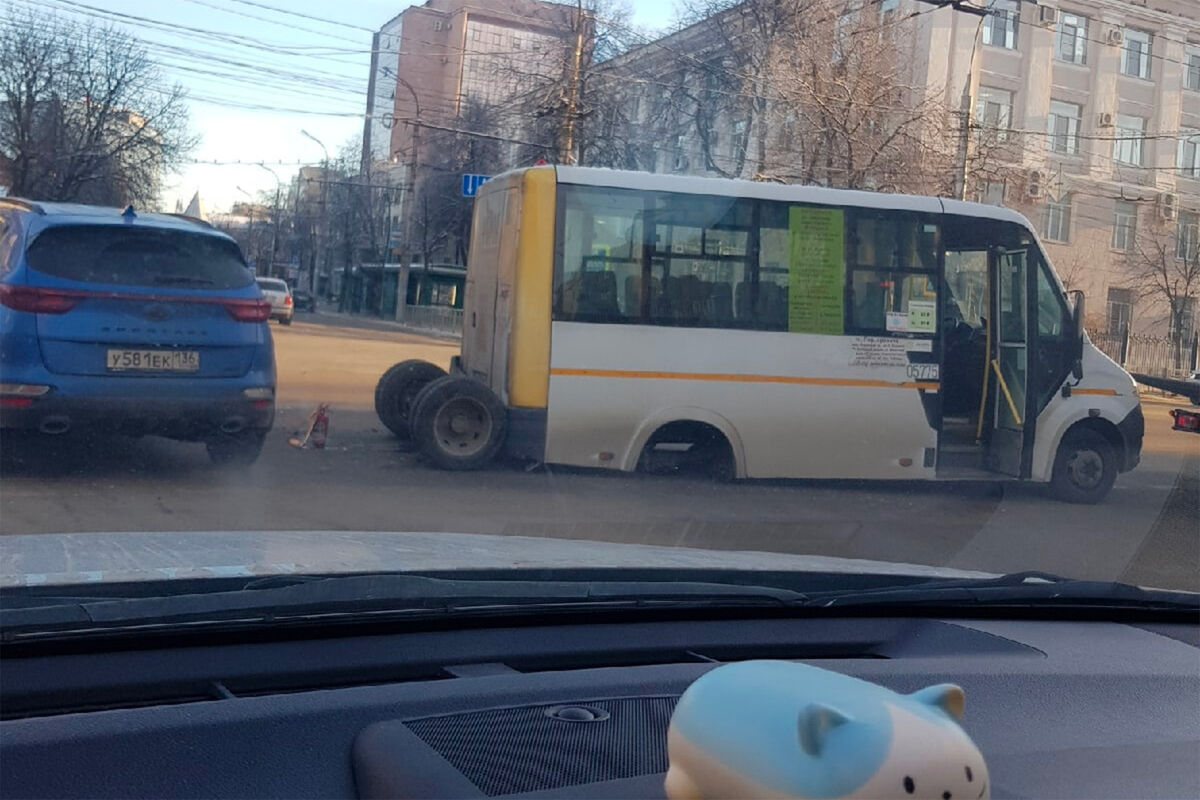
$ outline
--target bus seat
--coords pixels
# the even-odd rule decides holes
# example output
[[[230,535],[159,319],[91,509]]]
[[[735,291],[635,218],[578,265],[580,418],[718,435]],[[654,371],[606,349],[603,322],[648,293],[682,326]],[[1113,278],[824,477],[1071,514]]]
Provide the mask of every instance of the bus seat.
[[[752,310],[750,292],[751,286],[748,281],[742,281],[736,284],[734,292],[736,315],[739,320],[748,321],[752,316]]]
[[[711,285],[709,294],[707,318],[711,321],[719,323],[729,323],[733,318],[732,296],[733,292],[731,285],[724,283],[715,283]]]
[[[760,322],[770,327],[784,327],[787,319],[787,299],[786,288],[772,282],[764,282],[759,284],[758,315]]]
[[[636,315],[640,314],[641,308],[641,275],[631,275],[626,277],[624,283],[625,307],[627,315]]]
[[[683,275],[678,278],[677,293],[673,306],[674,316],[678,319],[689,321],[697,320],[702,317],[704,310],[705,285],[696,275]]]
[[[615,273],[608,271],[587,271],[580,274],[580,283],[577,308],[577,313],[589,315],[620,316],[620,311],[617,295],[616,278]]]

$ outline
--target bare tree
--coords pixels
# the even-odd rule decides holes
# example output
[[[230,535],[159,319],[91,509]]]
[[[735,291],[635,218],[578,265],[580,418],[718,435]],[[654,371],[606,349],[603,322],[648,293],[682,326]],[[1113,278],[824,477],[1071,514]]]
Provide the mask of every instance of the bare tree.
[[[1138,230],[1127,260],[1128,282],[1138,296],[1166,310],[1168,329],[1175,351],[1175,366],[1182,368],[1185,349],[1190,345],[1196,334],[1196,317],[1200,294],[1200,248],[1191,240],[1180,240],[1172,227],[1156,225]]]
[[[502,65],[502,69],[514,75],[516,84],[523,87],[512,103],[522,120],[516,158],[517,165],[532,164],[539,158],[552,162],[612,166],[629,166],[626,149],[631,120],[619,85],[605,63],[645,38],[645,34],[632,23],[632,11],[624,0],[582,0],[566,11],[568,32],[561,45],[540,60],[518,57]]]
[[[155,202],[163,173],[174,169],[196,143],[190,132],[182,88],[166,84],[141,42],[119,29],[7,8],[8,22],[0,31],[0,151],[10,163],[11,193],[41,199],[117,204]]]
[[[457,122],[457,130],[431,130],[428,164],[423,164],[423,173],[416,196],[413,250],[421,254],[421,263],[427,266],[437,254],[460,265],[466,263],[473,204],[473,199],[462,197],[460,177],[464,174],[494,174],[500,165],[503,140],[492,132],[498,128],[496,108],[468,99]]]

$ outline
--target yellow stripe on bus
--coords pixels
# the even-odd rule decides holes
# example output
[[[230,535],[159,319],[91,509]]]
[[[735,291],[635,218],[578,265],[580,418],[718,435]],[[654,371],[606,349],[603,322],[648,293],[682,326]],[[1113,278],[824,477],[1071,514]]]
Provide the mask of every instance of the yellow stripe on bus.
[[[1115,396],[1120,393],[1113,389],[1095,388],[1074,388],[1071,390],[1072,394],[1085,395]]]
[[[552,376],[573,377],[601,377],[612,378],[680,380],[801,385],[904,389],[938,390],[939,382],[895,382],[867,379],[784,376],[747,374],[669,372],[653,371],[589,369],[578,368],[553,368],[549,371]]]
[[[523,198],[512,314],[512,328],[508,353],[508,392],[510,405],[528,408],[546,408],[548,398],[554,229],[556,182],[554,168],[531,168],[524,173]]]

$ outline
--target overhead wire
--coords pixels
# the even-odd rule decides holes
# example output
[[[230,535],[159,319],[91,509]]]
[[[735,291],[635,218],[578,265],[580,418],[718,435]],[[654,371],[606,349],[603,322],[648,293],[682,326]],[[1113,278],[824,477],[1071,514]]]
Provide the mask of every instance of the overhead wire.
[[[286,113],[297,113],[314,114],[343,117],[364,117],[366,113],[352,112],[323,112],[308,108],[292,108],[268,104],[242,102],[210,96],[196,95],[197,101],[228,107]],[[1152,139],[1157,138],[1180,138],[1189,134],[1182,132],[1175,134],[1144,134],[1139,137],[1117,136],[1091,136],[1080,133],[1080,138],[1103,140],[1128,140],[1132,138]],[[395,121],[421,125],[466,135],[483,135],[476,132],[442,126],[433,126],[424,121],[412,119]],[[493,137],[499,140],[539,147],[547,147],[548,145],[515,138],[516,137]],[[92,10],[103,16],[103,10],[70,0],[54,0],[65,4]],[[472,55],[487,56],[508,56],[510,53],[491,51],[474,51]],[[212,32],[185,26],[173,26],[189,33],[201,35]],[[271,69],[265,65],[253,65],[223,60],[235,66],[245,66],[266,71]],[[214,73],[210,76],[227,80],[237,80],[238,76],[232,73]],[[901,21],[921,14],[939,10],[939,5],[902,17]],[[355,103],[355,100],[337,98],[323,94],[323,98],[338,102]],[[282,10],[259,3],[246,2],[242,4],[282,11]],[[247,41],[230,41],[226,44],[245,46],[251,46]],[[670,84],[646,80],[642,83],[651,84],[657,83],[668,88],[675,88]],[[1014,131],[1036,135],[1046,135],[1042,131]],[[296,14],[296,16],[302,16],[326,22],[330,21],[308,15]],[[655,147],[655,150],[673,152],[673,148]],[[315,85],[310,76],[306,81],[308,86]],[[202,58],[206,55],[202,51],[193,58]],[[285,85],[276,84],[277,88],[287,90]],[[171,47],[160,43],[153,43],[160,47]],[[898,106],[897,109],[908,110],[906,106]],[[470,48],[454,48],[467,52]],[[135,19],[143,20],[147,18],[135,17]],[[1151,169],[1167,169],[1155,167]],[[366,31],[371,29],[359,28]],[[284,80],[291,80],[290,76]],[[212,5],[200,2],[203,5]],[[243,39],[249,37],[237,37]],[[191,70],[195,68],[185,68]]]

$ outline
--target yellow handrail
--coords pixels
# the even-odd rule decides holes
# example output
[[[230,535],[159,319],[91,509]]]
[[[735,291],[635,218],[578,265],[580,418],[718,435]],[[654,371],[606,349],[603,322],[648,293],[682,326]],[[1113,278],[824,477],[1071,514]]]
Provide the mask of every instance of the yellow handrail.
[[[983,382],[976,434],[976,441],[981,441],[984,422],[984,418],[988,395],[988,372],[986,364],[982,374]],[[985,353],[990,353],[990,323],[988,323],[987,330],[987,340]]]
[[[985,321],[985,330],[986,334],[985,347],[985,358],[991,354],[991,331],[993,323],[993,315],[991,311],[991,270],[987,269],[986,276],[987,317]],[[983,383],[977,425],[976,442],[981,441],[988,393],[988,372],[986,364],[982,376]]]
[[[998,385],[1004,395],[1011,413],[1018,426],[1022,424],[1021,418],[1008,388],[1002,376],[1000,368],[997,360],[993,359],[991,363],[996,374]]]

